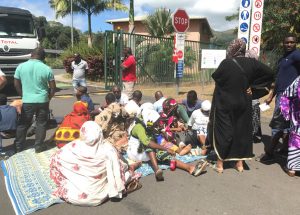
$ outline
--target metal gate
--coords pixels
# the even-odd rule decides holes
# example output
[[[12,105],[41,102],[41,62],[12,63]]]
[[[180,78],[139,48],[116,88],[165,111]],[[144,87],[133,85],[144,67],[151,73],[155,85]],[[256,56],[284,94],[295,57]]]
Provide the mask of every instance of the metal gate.
[[[173,47],[173,38],[164,38],[135,34],[131,34],[120,31],[106,31],[105,34],[104,61],[105,68],[105,88],[109,90],[113,85],[117,85],[121,86],[122,82],[121,77],[121,68],[120,68],[122,57],[122,51],[124,47],[130,47],[136,59],[137,64],[136,68],[137,76],[137,84],[146,84],[173,83],[175,82],[174,73],[175,65],[172,61]],[[185,66],[184,75],[181,81],[184,82],[195,82],[202,83],[211,81],[210,75],[214,70],[201,70],[200,66],[201,52],[201,48],[219,48],[211,44],[192,41],[185,41]]]

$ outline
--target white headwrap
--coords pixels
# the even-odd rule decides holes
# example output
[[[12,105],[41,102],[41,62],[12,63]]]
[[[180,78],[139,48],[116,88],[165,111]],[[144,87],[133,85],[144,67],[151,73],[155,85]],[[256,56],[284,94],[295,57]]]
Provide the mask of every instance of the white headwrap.
[[[158,120],[160,116],[156,111],[148,109],[144,109],[142,112],[143,123],[144,122],[146,126],[146,127],[151,126]]]
[[[99,142],[100,144],[103,143],[103,135],[102,130],[98,124],[96,122],[92,121],[86,121],[82,126],[80,130],[80,140],[89,146],[93,146],[95,143]]]

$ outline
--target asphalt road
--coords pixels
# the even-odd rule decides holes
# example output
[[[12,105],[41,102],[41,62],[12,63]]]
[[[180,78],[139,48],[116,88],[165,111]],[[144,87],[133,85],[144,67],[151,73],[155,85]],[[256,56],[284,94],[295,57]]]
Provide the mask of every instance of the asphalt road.
[[[253,214],[259,215],[272,214],[298,214],[300,202],[300,182],[299,177],[291,178],[284,173],[278,162],[269,165],[265,165],[253,160],[246,163],[250,169],[240,173],[231,168],[225,169],[224,174],[219,174],[208,168],[207,173],[196,178],[183,171],[179,170],[172,172],[168,170],[164,171],[165,178],[164,182],[156,182],[153,175],[148,176],[141,179],[143,185],[142,189],[132,193],[125,198],[118,202],[109,201],[97,207],[80,207],[71,205],[66,203],[54,205],[48,208],[36,212],[33,214],[56,214],[65,215],[70,214],[74,215],[85,214],[101,214],[112,215],[116,214],[131,215],[149,215],[206,214],[210,215]],[[72,103],[76,100],[72,97],[68,96],[66,97],[57,97],[52,100],[50,105],[53,112],[56,117],[62,116],[71,111]],[[15,214],[5,188],[2,171],[0,171],[0,215],[6,215]],[[265,121],[263,124],[264,142],[268,144],[270,131]],[[263,152],[263,143],[254,144],[254,152],[257,156]],[[102,103],[104,96],[93,94],[91,97],[95,103]],[[11,147],[13,140],[4,140],[4,146]],[[70,90],[61,89],[60,94],[70,94]],[[53,129],[47,132],[47,138],[53,133]],[[28,139],[28,143],[33,143],[33,137]]]

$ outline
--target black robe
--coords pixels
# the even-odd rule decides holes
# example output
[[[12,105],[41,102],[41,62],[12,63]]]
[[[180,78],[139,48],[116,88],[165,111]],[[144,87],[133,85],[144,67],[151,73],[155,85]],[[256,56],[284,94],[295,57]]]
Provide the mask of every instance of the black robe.
[[[212,107],[210,117],[210,121],[208,129],[209,134],[208,139],[209,144],[213,146],[219,159],[224,160],[243,160],[253,158],[252,123],[252,98],[246,92],[249,87],[256,85],[261,87],[264,86],[270,86],[273,80],[273,72],[269,67],[254,59],[243,57],[236,58],[236,60],[244,70],[244,72],[234,63],[232,59],[227,59],[223,60],[218,68],[212,75],[212,77],[215,81],[215,88],[213,96]]]

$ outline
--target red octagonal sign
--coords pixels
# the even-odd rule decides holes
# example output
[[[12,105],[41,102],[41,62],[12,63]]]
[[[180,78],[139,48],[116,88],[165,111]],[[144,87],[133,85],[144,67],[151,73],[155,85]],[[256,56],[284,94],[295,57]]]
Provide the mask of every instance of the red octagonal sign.
[[[178,32],[182,33],[186,32],[189,27],[189,17],[185,10],[183,9],[177,9],[174,13],[172,18],[172,22],[174,29]]]

